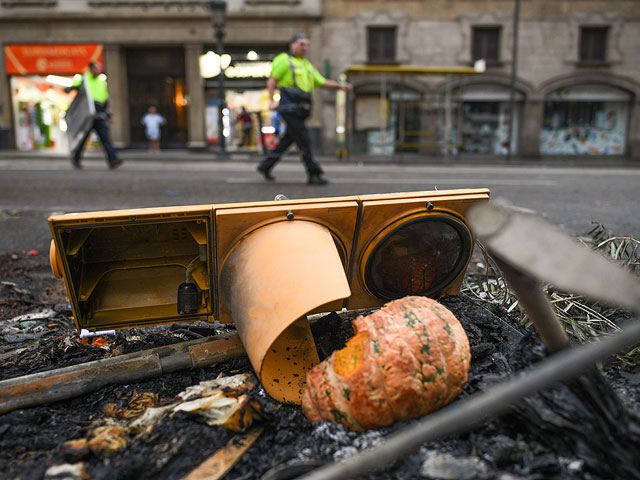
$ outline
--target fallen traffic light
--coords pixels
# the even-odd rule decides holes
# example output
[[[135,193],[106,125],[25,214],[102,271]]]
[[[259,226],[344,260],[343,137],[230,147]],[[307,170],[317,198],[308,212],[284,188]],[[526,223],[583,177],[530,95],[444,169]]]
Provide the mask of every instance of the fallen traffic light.
[[[380,306],[389,300],[410,295],[439,296],[458,293],[473,247],[472,235],[465,222],[465,213],[472,204],[489,199],[488,189],[455,190],[340,197],[80,213],[56,216],[49,218],[53,239],[50,253],[52,268],[57,277],[64,278],[78,329],[97,330],[200,320],[235,324],[250,359],[266,390],[276,399],[298,402],[306,371],[318,361],[306,314]]]

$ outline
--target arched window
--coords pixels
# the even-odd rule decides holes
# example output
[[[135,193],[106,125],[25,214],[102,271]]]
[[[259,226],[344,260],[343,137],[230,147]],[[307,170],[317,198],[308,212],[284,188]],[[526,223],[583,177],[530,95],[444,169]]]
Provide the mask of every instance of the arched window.
[[[631,95],[624,90],[603,84],[579,84],[560,88],[550,93],[545,99],[543,124],[541,131],[540,150],[542,154],[563,155],[621,155],[625,152],[629,107]]]
[[[462,153],[493,154],[503,155],[508,153],[509,121],[511,109],[509,88],[503,85],[493,84],[473,84],[457,88],[453,92],[454,105],[453,110],[453,123],[454,137]],[[515,111],[512,122],[511,153],[517,152],[517,135],[520,119],[522,102],[524,98],[523,93],[515,92]]]

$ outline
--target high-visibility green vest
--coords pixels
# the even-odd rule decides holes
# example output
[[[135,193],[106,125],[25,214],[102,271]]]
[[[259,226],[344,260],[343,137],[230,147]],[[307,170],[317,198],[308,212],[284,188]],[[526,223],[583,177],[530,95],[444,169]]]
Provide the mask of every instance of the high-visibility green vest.
[[[286,53],[281,53],[274,58],[272,62],[271,76],[276,79],[279,87],[290,87],[294,85],[292,67],[295,72],[296,86],[304,91],[310,92],[315,88],[323,85],[326,80],[313,66],[309,60],[292,56]]]
[[[94,101],[102,103],[105,103],[109,97],[107,85],[106,81],[100,78],[100,75],[96,77],[86,72],[82,77],[75,79],[73,86],[80,86],[84,80],[86,83],[87,87]]]

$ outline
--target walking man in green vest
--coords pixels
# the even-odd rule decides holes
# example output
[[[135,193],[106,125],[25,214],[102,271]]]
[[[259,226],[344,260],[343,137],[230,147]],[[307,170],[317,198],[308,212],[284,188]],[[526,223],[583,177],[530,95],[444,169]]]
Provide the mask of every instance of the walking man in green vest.
[[[106,80],[102,74],[102,66],[99,62],[93,61],[89,63],[89,70],[70,87],[64,88],[67,93],[74,89],[78,89],[84,82],[93,100],[95,107],[95,112],[92,127],[85,136],[72,153],[71,159],[73,167],[77,169],[82,168],[81,163],[81,157],[84,145],[91,131],[94,130],[98,136],[106,153],[109,168],[113,169],[122,164],[122,160],[118,158],[118,155],[109,138],[109,128],[108,124],[111,114],[109,107],[109,95]]]
[[[276,56],[272,62],[271,74],[267,82],[267,88],[270,100],[270,109],[279,111],[286,124],[285,134],[263,162],[258,165],[257,170],[269,181],[275,180],[271,171],[282,155],[292,143],[296,143],[301,153],[308,179],[307,183],[314,185],[324,185],[329,182],[323,177],[323,171],[319,164],[314,161],[312,155],[310,137],[305,121],[311,114],[312,101],[311,92],[318,87],[351,90],[351,85],[347,83],[343,84],[323,77],[306,58],[309,47],[309,37],[304,33],[298,33],[291,39],[288,53],[282,53]],[[280,100],[278,105],[274,100],[276,85],[280,91]]]

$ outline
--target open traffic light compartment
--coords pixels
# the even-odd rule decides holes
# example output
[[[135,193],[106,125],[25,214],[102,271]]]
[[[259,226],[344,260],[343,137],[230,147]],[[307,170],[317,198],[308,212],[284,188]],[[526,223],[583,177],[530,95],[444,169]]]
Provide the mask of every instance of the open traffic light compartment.
[[[195,319],[212,315],[210,232],[210,211],[156,215],[149,214],[153,209],[142,211],[103,212],[88,219],[85,214],[58,216],[50,219],[54,240],[51,253],[53,262],[66,281],[78,328],[94,330],[166,323]],[[178,302],[179,290],[186,283],[192,302],[188,314],[180,313]]]

